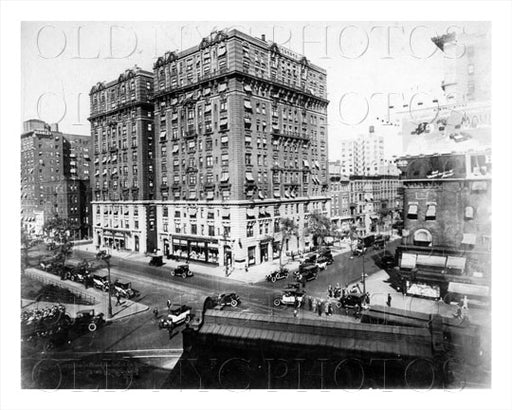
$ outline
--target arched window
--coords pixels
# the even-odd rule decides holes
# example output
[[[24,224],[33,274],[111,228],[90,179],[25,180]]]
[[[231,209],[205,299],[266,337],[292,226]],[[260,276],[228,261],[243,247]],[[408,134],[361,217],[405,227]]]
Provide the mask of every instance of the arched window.
[[[415,245],[424,246],[430,246],[432,243],[432,236],[430,232],[428,230],[424,229],[418,229],[414,234],[413,240]]]

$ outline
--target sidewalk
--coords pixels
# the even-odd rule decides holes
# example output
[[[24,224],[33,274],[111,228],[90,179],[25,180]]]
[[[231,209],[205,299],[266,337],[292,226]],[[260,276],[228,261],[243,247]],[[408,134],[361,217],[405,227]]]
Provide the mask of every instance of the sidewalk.
[[[43,280],[51,283],[55,283],[62,287],[70,289],[72,291],[76,291],[87,294],[93,298],[96,304],[91,305],[65,304],[66,311],[70,316],[75,317],[77,312],[83,310],[88,310],[95,309],[95,314],[104,313],[106,320],[118,320],[149,310],[149,306],[127,299],[122,299],[122,304],[116,307],[116,298],[112,296],[112,309],[113,317],[108,319],[108,293],[102,292],[96,289],[90,288],[86,289],[82,284],[66,280],[62,281],[54,275],[34,268],[28,268],[27,272]],[[22,299],[22,309],[26,308],[31,309],[55,305],[57,302],[37,301]]]
[[[389,279],[388,275],[383,269],[369,276],[366,280],[366,289],[370,294],[370,301],[371,305],[379,305],[386,306],[388,293],[392,297],[391,307],[406,310],[432,314],[439,314],[444,317],[454,318],[457,309],[457,305],[447,304],[441,300],[437,301],[430,299],[403,295],[402,293],[397,291],[385,282]],[[475,309],[469,309],[466,315],[470,322],[486,327],[490,327],[491,319],[489,310],[473,308]],[[362,290],[362,284],[358,281],[349,285],[349,287],[358,283]]]
[[[244,268],[229,269],[227,277],[225,267],[216,266],[199,263],[193,261],[189,262],[190,270],[194,273],[224,278],[228,277],[232,280],[239,281],[248,284],[254,284],[265,280],[265,276],[273,271],[278,269],[280,265],[278,258],[276,260],[249,267],[247,272]],[[114,257],[130,261],[134,261],[147,264],[149,263],[150,257],[137,252],[109,250],[110,254]],[[298,270],[299,264],[297,255],[294,260],[283,253],[283,266],[292,271]],[[341,246],[332,246],[331,249],[333,256],[350,251],[350,247],[346,243]],[[92,253],[90,254],[96,254],[96,248],[91,244],[79,245],[73,249]],[[164,258],[165,267],[174,268],[186,262],[183,260],[179,262]]]

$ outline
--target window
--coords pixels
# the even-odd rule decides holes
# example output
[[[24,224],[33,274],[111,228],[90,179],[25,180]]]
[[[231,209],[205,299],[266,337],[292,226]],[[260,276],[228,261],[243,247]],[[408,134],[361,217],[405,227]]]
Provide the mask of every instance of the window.
[[[410,203],[408,207],[408,211],[407,216],[408,219],[417,219],[418,217],[417,213],[418,211],[418,207],[417,203]]]
[[[254,225],[253,223],[249,223],[248,225],[247,223],[247,229],[246,236],[249,238],[254,236]]]
[[[212,167],[213,165],[213,157],[211,156],[207,156],[206,159],[206,166],[208,167]]]
[[[250,153],[246,153],[245,156],[245,164],[247,165],[251,165],[251,155]]]
[[[437,219],[436,218],[436,204],[428,204],[427,207],[425,220],[429,221]]]
[[[215,229],[214,225],[208,225],[208,236],[215,236]]]
[[[191,224],[191,234],[192,234],[196,235],[197,233],[197,224]]]
[[[474,209],[472,207],[468,206],[465,209],[465,219],[468,220],[472,220],[474,217]]]

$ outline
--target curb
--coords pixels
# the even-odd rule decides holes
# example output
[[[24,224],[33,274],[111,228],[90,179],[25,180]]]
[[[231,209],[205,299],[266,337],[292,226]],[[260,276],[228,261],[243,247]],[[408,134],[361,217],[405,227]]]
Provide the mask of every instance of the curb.
[[[110,323],[115,321],[118,320],[133,316],[137,314],[145,312],[149,310],[149,306],[141,304],[139,305],[145,306],[145,308],[139,311],[124,315],[125,316],[116,317],[108,318],[105,319],[106,323]],[[138,302],[133,302],[136,303]]]

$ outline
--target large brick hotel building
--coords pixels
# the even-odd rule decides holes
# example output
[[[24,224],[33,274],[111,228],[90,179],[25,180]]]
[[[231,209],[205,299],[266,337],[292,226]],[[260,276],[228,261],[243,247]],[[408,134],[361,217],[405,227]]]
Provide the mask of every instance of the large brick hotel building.
[[[138,235],[139,251],[157,248],[166,254],[217,264],[253,265],[278,257],[281,244],[279,224],[281,217],[293,218],[299,227],[299,235],[283,244],[285,250],[305,249],[312,245],[307,234],[307,217],[314,209],[328,214],[327,124],[326,72],[303,57],[267,41],[249,36],[236,30],[214,32],[197,46],[177,53],[169,51],[155,62],[152,82],[151,74],[137,70],[133,76],[136,90],[139,77],[146,97],[135,94],[130,103],[142,109],[133,117],[142,121],[133,134],[142,148],[138,177],[139,193],[137,197],[130,196],[114,195],[113,178],[102,178],[112,174],[109,167],[108,129],[96,147],[95,152],[104,152],[94,176],[100,180],[93,187],[97,192],[94,215],[97,228],[96,243],[105,243],[105,226],[119,238],[120,222],[114,229],[105,222],[126,209],[129,217],[136,203],[139,210],[139,230],[128,233],[125,228],[123,246],[134,250],[133,236]],[[126,183],[133,194],[133,164],[129,162]],[[123,109],[115,116],[126,115],[128,124],[134,121],[130,109]],[[154,119],[147,102],[150,92],[153,98]],[[91,93],[91,105],[101,87],[97,84]],[[118,125],[115,138],[123,144]],[[117,81],[102,87],[119,87]],[[106,110],[118,110],[122,108],[111,108],[106,100]],[[92,113],[91,122],[98,118]],[[108,115],[102,122],[108,124]]]

